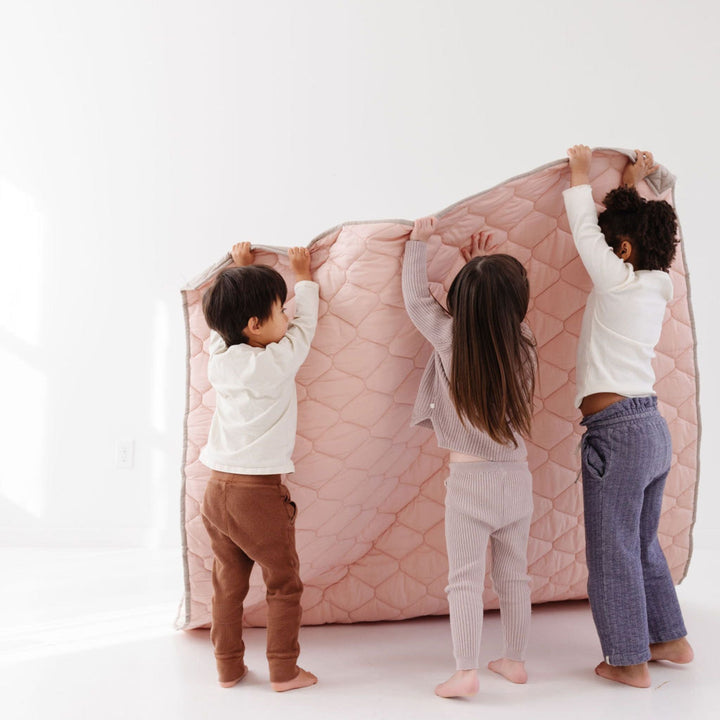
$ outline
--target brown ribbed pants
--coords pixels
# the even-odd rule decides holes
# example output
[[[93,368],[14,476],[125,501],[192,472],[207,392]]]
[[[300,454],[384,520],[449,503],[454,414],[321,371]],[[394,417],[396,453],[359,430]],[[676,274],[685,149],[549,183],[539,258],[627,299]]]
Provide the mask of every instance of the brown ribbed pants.
[[[295,545],[294,523],[296,508],[279,475],[239,475],[212,471],[204,496],[202,514],[214,554],[212,577],[213,589],[211,638],[213,643],[220,682],[232,682],[244,673],[243,603],[248,591],[251,571],[255,561],[260,565],[267,590],[267,655],[271,683],[292,680],[298,674],[297,659],[299,655],[298,637],[301,618],[300,600],[303,588],[299,575],[299,563]]]

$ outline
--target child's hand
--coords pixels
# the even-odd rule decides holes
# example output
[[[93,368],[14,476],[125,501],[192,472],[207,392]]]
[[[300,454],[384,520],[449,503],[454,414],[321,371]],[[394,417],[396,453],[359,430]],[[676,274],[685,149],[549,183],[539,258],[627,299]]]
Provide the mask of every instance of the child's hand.
[[[470,240],[470,245],[461,249],[461,253],[466,262],[469,262],[473,258],[487,254],[492,246],[492,234],[485,231],[472,234]]]
[[[571,186],[589,184],[589,173],[592,155],[591,149],[585,145],[576,145],[567,150],[571,175]]]
[[[310,253],[308,249],[303,247],[293,247],[288,250],[288,256],[291,269],[295,275],[296,282],[307,280],[312,280],[310,269]]]
[[[622,184],[626,186],[633,187],[641,180],[656,171],[659,166],[654,164],[652,152],[647,151],[635,150],[636,158],[635,162],[628,161],[622,176]]]
[[[434,234],[438,223],[437,218],[432,216],[416,220],[410,235],[409,239],[421,242],[427,242],[430,237]]]
[[[242,267],[252,265],[254,260],[254,256],[249,242],[241,242],[234,245],[230,253],[235,266]]]

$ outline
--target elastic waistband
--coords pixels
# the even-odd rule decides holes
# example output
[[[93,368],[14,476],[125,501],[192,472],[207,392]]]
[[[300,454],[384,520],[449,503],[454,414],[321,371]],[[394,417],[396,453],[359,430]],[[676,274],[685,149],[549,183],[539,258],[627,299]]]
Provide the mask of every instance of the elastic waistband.
[[[583,417],[580,424],[589,428],[604,426],[637,419],[648,416],[659,415],[657,407],[657,396],[632,397],[621,400],[594,414]]]
[[[512,472],[529,471],[529,467],[527,461],[519,462],[504,462],[482,461],[476,461],[472,462],[461,462],[449,463],[450,472],[456,473],[469,472],[474,474],[485,472]]]
[[[226,483],[244,485],[265,485],[267,486],[280,485],[282,476],[278,474],[270,475],[250,475],[236,474],[213,470],[211,470],[210,481],[213,481]]]

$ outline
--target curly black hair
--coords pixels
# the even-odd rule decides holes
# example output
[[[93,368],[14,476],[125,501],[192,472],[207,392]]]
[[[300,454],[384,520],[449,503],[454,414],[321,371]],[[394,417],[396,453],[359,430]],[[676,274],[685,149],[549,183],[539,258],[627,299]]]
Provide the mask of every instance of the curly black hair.
[[[630,241],[636,254],[636,270],[659,270],[667,272],[675,257],[676,247],[679,242],[677,218],[673,207],[665,201],[649,201],[642,198],[634,187],[623,186],[610,191],[603,200],[606,209],[599,215],[598,222],[607,242],[616,251],[624,239]]]

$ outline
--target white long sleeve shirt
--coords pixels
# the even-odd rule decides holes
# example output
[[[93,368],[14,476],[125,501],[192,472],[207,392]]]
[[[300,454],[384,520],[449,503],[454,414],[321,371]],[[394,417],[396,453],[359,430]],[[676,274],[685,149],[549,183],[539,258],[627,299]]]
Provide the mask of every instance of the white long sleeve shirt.
[[[216,392],[216,405],[207,442],[200,455],[200,460],[209,468],[229,473],[257,475],[290,473],[295,469],[291,459],[295,442],[297,419],[297,396],[294,377],[308,354],[317,323],[320,287],[313,281],[301,281],[295,284],[295,315],[282,339],[261,349],[242,343],[228,347],[217,333],[211,332],[210,357],[207,376]]]
[[[597,212],[589,185],[580,185],[564,191],[563,195],[569,223],[578,252],[593,284],[583,317],[577,357],[575,406],[579,407],[584,397],[599,392],[612,392],[628,397],[654,395],[655,374],[651,365],[655,347],[660,337],[666,306],[673,296],[673,285],[668,273],[662,271],[634,270],[632,266],[616,256],[598,226]]]

